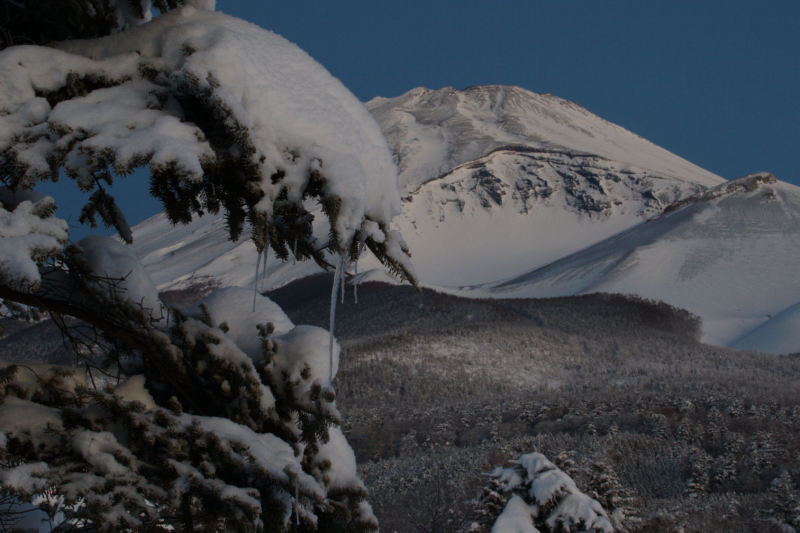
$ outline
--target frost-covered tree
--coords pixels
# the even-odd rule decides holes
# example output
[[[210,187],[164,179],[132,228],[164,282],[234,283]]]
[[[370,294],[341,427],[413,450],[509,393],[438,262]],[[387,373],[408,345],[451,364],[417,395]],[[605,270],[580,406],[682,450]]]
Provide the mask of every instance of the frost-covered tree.
[[[794,487],[791,476],[787,470],[783,470],[780,476],[774,479],[771,484],[769,492],[770,498],[774,506],[769,517],[770,521],[779,526],[781,530],[790,533],[794,533],[800,529],[800,495]]]
[[[598,501],[582,492],[571,477],[540,453],[534,452],[522,456],[506,468],[497,468],[491,475],[491,482],[481,496],[476,514],[479,519],[465,530],[471,533],[487,532],[498,533],[514,532],[519,533],[569,533],[573,532],[612,533],[614,529],[606,512]],[[495,519],[490,529],[486,518]]]
[[[638,518],[633,511],[632,498],[630,494],[621,483],[615,471],[606,463],[599,461],[593,461],[590,466],[590,475],[588,493],[601,504],[604,510],[608,513],[612,523],[618,532],[628,531],[630,525],[637,522]]]
[[[0,368],[0,483],[22,501],[45,491],[56,494],[67,525],[100,530],[370,531],[377,528],[351,449],[342,432],[332,384],[338,365],[339,347],[324,329],[294,325],[273,301],[242,289],[218,290],[190,309],[166,306],[130,247],[114,239],[94,235],[70,244],[67,224],[55,216],[55,201],[36,192],[38,182],[67,177],[88,195],[81,218],[94,224],[98,218],[130,243],[131,232],[107,185],[146,165],[151,173],[149,188],[175,224],[223,210],[231,240],[246,231],[260,254],[269,247],[281,258],[311,259],[335,270],[338,284],[344,267],[368,249],[395,275],[414,281],[404,242],[389,224],[400,208],[394,164],[378,127],[357,99],[300,49],[275,34],[214,11],[212,5],[113,1],[30,2],[19,0],[3,22],[4,44],[0,59],[0,304],[9,309],[27,306],[47,312],[64,331],[84,365],[106,372],[104,381],[80,368],[7,364]],[[38,34],[30,9],[53,4],[87,23],[66,33],[44,21]],[[163,13],[148,21],[154,6]]]
[[[709,493],[710,481],[709,473],[711,462],[711,457],[702,450],[696,449],[693,455],[691,474],[685,491],[687,496],[691,498],[697,498]]]

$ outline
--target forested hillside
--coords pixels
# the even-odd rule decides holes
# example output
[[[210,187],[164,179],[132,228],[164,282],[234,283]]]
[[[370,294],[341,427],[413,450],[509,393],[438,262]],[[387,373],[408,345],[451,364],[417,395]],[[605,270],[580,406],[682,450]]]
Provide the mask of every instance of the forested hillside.
[[[800,380],[800,359],[723,349],[697,342],[699,323],[688,313],[662,304],[608,295],[532,300],[469,300],[408,288],[369,284],[359,287],[357,306],[349,291],[337,314],[336,334],[345,349],[336,388],[348,435],[384,531],[458,531],[481,519],[483,503],[474,501],[489,481],[487,472],[536,448],[572,475],[581,489],[598,499],[617,521],[618,531],[777,531],[792,520],[791,506],[799,503],[800,470],[797,466]],[[307,280],[270,294],[296,322],[327,324],[327,298],[321,289],[330,283],[324,276]]]

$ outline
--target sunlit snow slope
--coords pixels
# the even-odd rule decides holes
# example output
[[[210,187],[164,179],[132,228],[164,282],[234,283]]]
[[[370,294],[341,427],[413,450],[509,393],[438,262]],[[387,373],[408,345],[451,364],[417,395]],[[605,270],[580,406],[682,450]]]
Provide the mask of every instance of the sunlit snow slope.
[[[459,91],[449,88],[439,90],[415,89],[397,98],[376,98],[367,104],[387,138],[400,171],[399,184],[404,196],[402,215],[394,220],[409,244],[421,283],[436,286],[458,286],[504,278],[558,259],[659,214],[665,206],[725,181],[714,175],[593,114],[575,104],[550,95],[538,95],[517,87],[485,86]],[[161,289],[208,285],[249,285],[254,282],[256,254],[250,242],[228,243],[220,219],[207,216],[186,227],[172,227],[160,215],[138,225],[134,243]],[[313,264],[278,264],[272,261],[264,288],[275,287],[318,270]]]
[[[800,261],[800,187],[777,181],[771,174],[756,174],[732,181],[668,208],[663,215],[545,266],[503,281],[465,289],[466,294],[500,297],[545,297],[597,292],[620,292],[660,300],[689,310],[703,318],[703,339],[710,343],[778,353],[800,352],[800,281],[796,268]]]

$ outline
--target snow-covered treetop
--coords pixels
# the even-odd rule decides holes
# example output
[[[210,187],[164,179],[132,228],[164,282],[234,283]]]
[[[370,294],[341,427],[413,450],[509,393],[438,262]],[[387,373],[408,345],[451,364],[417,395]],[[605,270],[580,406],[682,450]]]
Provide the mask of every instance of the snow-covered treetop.
[[[614,529],[606,512],[598,502],[579,490],[572,478],[553,464],[547,457],[537,451],[523,455],[508,468],[497,468],[491,475],[498,483],[498,488],[510,497],[504,510],[498,517],[492,529],[492,533],[536,533],[540,531],[572,533],[572,532],[613,533]]]
[[[247,219],[258,251],[269,245],[283,258],[294,249],[297,256],[326,262],[323,250],[357,256],[364,243],[393,271],[408,279],[413,277],[400,235],[388,229],[391,220],[400,210],[396,170],[382,133],[364,106],[337,80],[294,44],[271,32],[223,14],[188,5],[162,15],[149,22],[103,38],[59,43],[57,49],[35,46],[10,47],[0,53],[0,177],[11,189],[33,187],[38,179],[56,179],[61,168],[91,195],[81,217],[92,222],[97,214],[129,240],[127,224],[102,184],[147,164],[152,172],[150,192],[162,201],[172,222],[187,222],[193,215],[224,208],[232,239],[238,237]],[[319,243],[310,231],[314,208],[305,199],[316,199],[331,223],[331,239]]]

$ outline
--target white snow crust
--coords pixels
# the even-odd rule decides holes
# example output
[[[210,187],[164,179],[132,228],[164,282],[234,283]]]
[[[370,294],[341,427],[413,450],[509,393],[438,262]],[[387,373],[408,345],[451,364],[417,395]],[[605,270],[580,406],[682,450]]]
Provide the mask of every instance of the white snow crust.
[[[531,508],[521,497],[514,495],[508,501],[503,511],[497,519],[492,529],[492,533],[540,533],[533,523],[532,512]]]
[[[58,433],[62,427],[62,422],[60,414],[56,409],[47,407],[31,401],[22,399],[9,395],[0,406],[0,425],[4,430],[6,436],[18,438],[23,441],[28,439],[35,447],[40,443],[47,443],[51,444],[58,441]]]
[[[318,381],[324,386],[331,385],[331,380],[337,374],[341,349],[337,341],[333,339],[333,350],[332,367],[330,366],[329,349],[331,338],[330,333],[324,329],[315,326],[299,325],[283,335],[274,337],[277,345],[274,361],[278,368],[288,373],[291,379],[298,379],[305,368],[310,372],[308,382],[312,383]]]
[[[303,472],[291,446],[287,443],[274,435],[267,433],[257,433],[243,425],[237,424],[225,418],[182,415],[182,419],[187,429],[192,423],[199,423],[204,430],[213,433],[219,438],[230,442],[245,443],[249,446],[248,450],[256,467],[265,471],[272,477],[282,482],[288,482],[291,476],[306,492],[324,497],[320,486],[313,477]]]
[[[35,288],[41,280],[37,264],[39,260],[55,254],[62,249],[68,238],[68,229],[65,221],[48,215],[50,210],[55,210],[54,200],[48,196],[43,197],[31,191],[19,191],[16,195],[7,188],[0,186],[0,243],[2,250],[0,257],[0,282],[23,291]]]
[[[549,528],[554,531],[562,530],[567,531],[590,531],[594,533],[613,533],[613,528],[604,511],[597,501],[582,493],[573,493],[566,496],[546,521]]]
[[[321,445],[317,456],[320,461],[326,461],[330,462],[330,468],[326,473],[326,481],[329,489],[356,487],[364,487],[363,483],[358,476],[355,455],[340,427],[330,427],[329,432],[329,441]]]
[[[147,409],[151,409],[156,407],[154,399],[145,386],[145,376],[141,374],[131,376],[124,382],[118,385],[114,389],[114,394],[126,401],[135,401],[141,403]]]
[[[37,476],[47,471],[48,467],[46,463],[38,462],[36,463],[26,463],[6,469],[0,469],[0,485],[29,493],[34,493],[45,489],[48,485],[48,480]]]
[[[543,505],[548,503],[560,496],[566,493],[571,494],[579,492],[577,487],[571,477],[559,469],[552,469],[533,475],[529,471],[529,475],[533,478],[531,483],[530,492],[530,496],[537,502]]]
[[[556,466],[547,457],[542,454],[537,452],[533,452],[520,457],[518,463],[528,474],[527,481],[531,481],[534,477],[542,472],[556,469]]]
[[[95,473],[105,477],[118,476],[125,476],[128,472],[128,467],[119,463],[116,458],[130,456],[130,452],[118,442],[115,436],[109,432],[98,432],[86,430],[77,433],[73,436],[72,443],[73,450],[84,458],[88,464],[93,465]]]

